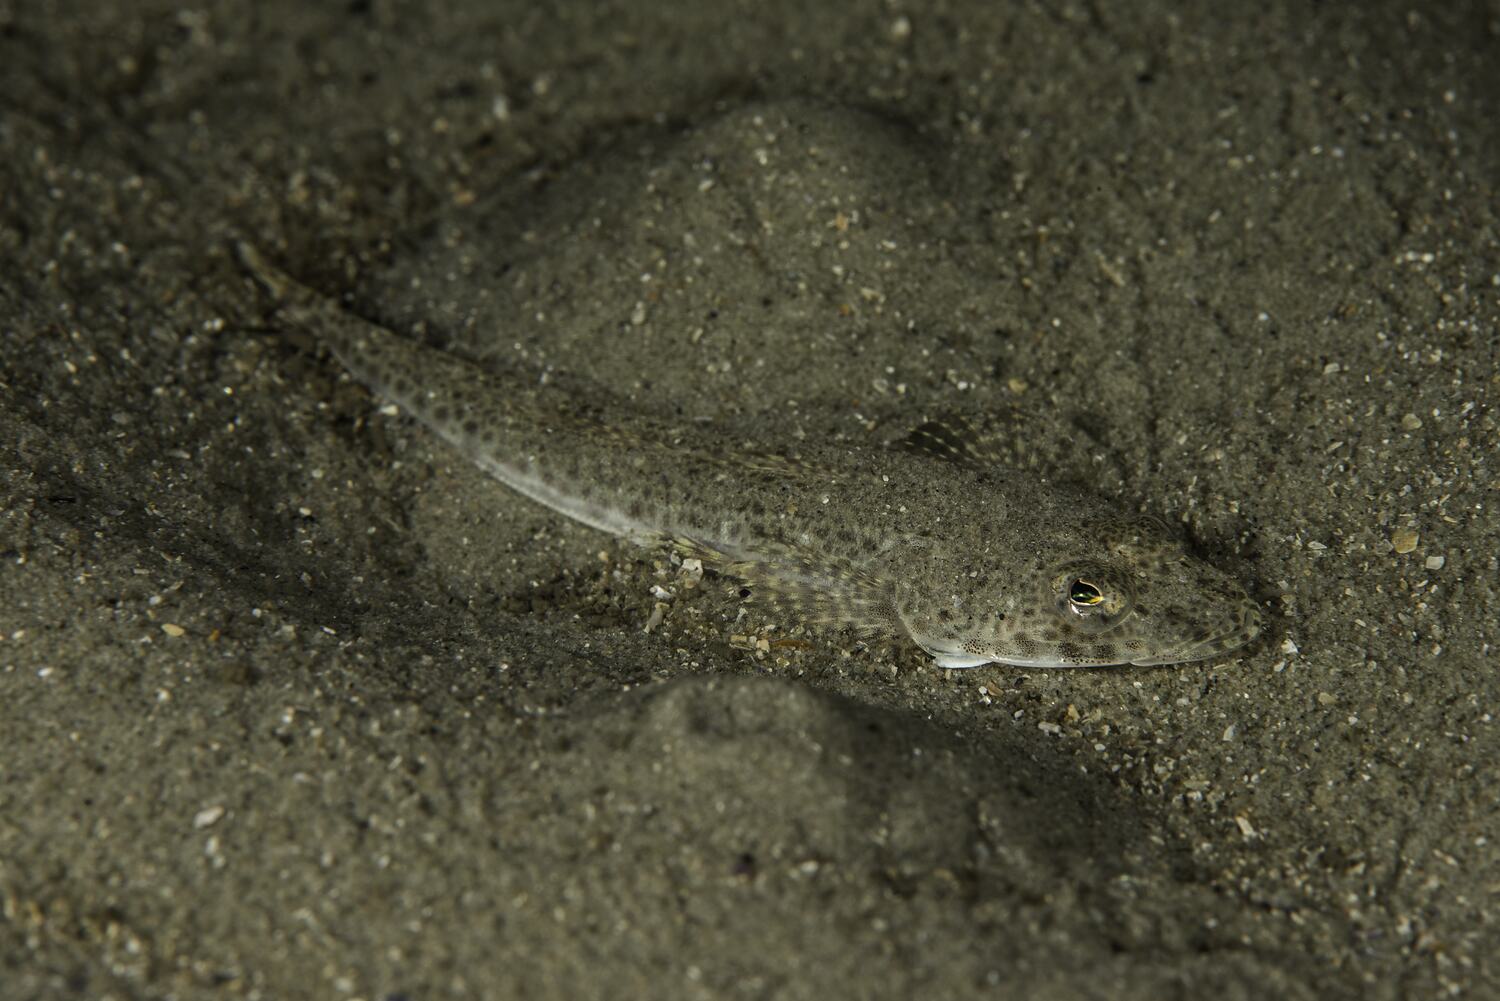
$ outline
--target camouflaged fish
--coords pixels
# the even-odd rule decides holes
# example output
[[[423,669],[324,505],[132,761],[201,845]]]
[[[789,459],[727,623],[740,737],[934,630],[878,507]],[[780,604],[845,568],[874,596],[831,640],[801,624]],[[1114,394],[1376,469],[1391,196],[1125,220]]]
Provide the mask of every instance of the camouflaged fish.
[[[811,623],[909,638],[945,668],[971,668],[991,662],[1037,668],[1117,664],[1154,665],[1198,660],[1234,651],[1254,638],[1262,628],[1258,607],[1232,578],[1188,553],[1161,521],[1121,515],[1114,503],[1030,473],[998,422],[966,418],[929,422],[898,443],[796,442],[783,454],[748,446],[713,428],[657,421],[497,375],[448,353],[428,348],[360,318],[292,280],[243,243],[237,248],[244,264],[278,301],[283,318],[321,340],[360,383],[398,404],[488,473],[529,498],[594,528],[646,545],[668,545],[747,585],[753,596]]]

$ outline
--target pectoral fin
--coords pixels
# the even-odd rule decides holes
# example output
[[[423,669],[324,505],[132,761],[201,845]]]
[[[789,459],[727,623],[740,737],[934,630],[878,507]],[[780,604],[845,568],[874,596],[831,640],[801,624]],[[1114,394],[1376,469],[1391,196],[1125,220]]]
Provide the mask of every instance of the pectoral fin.
[[[749,589],[751,598],[810,623],[870,632],[890,630],[895,617],[888,589],[882,580],[848,560],[812,552],[772,546],[752,553],[730,553],[715,545],[691,538],[677,537],[671,540],[675,550],[686,558],[699,558],[706,568],[743,582]]]

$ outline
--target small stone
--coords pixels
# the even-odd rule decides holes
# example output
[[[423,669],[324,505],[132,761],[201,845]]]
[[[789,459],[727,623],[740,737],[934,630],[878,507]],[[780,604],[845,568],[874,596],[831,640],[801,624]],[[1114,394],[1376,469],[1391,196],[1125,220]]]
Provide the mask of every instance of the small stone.
[[[1416,550],[1419,540],[1419,535],[1415,530],[1408,528],[1398,528],[1392,534],[1390,540],[1395,552],[1399,554],[1406,554]]]
[[[1441,570],[1445,564],[1445,557],[1440,555],[1433,555],[1426,558],[1424,562],[1425,568],[1429,570]]]
[[[165,623],[161,625],[162,631],[170,637],[177,638],[185,635],[185,629],[179,625],[172,623]]]
[[[1337,702],[1337,697],[1329,692],[1318,692],[1317,699],[1320,705],[1327,706],[1331,706]]]
[[[224,806],[214,805],[197,812],[193,819],[194,829],[203,829],[211,826],[219,821],[226,812]]]
[[[1419,429],[1423,426],[1422,420],[1411,412],[1402,417],[1401,422],[1403,428],[1413,431]]]

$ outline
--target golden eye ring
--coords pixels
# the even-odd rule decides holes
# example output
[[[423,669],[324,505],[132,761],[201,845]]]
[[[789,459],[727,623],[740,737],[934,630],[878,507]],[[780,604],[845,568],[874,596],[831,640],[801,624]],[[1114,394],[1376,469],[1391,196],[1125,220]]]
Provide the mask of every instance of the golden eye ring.
[[[1067,590],[1068,600],[1075,608],[1086,609],[1102,604],[1104,600],[1104,595],[1098,586],[1082,578],[1075,578],[1069,584]]]

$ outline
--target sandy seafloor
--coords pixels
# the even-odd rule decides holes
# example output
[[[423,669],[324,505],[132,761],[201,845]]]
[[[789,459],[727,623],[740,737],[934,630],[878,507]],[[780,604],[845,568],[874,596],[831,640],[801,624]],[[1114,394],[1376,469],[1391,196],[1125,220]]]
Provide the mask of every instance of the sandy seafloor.
[[[1348,5],[800,4],[0,3],[0,998],[1500,998],[1500,814],[1496,447],[1500,10],[1493,3]],[[773,445],[786,433],[890,434],[944,409],[1018,406],[1092,443],[1060,461],[1137,509],[1180,522],[1200,553],[1244,578],[1266,611],[1269,633],[1238,656],[1164,669],[938,671],[913,650],[809,631],[494,486],[280,325],[225,249],[244,233],[310,283],[395,328]]]

